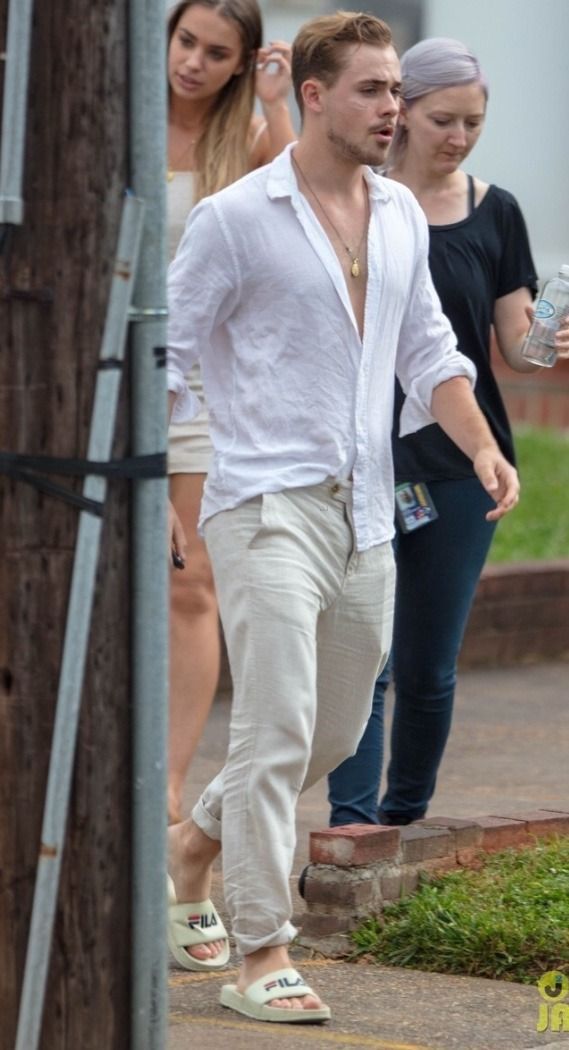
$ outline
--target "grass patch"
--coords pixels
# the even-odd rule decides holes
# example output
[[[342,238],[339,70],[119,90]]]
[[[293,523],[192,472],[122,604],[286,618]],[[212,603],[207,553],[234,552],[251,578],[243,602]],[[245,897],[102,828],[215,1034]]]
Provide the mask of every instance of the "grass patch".
[[[569,558],[569,515],[567,511],[567,496],[569,489],[569,435],[552,429],[518,428],[514,433],[522,488],[521,499],[517,508],[499,523],[489,555],[489,561],[496,563]]]
[[[356,948],[355,956],[366,955],[383,964],[443,973],[472,975],[532,984],[542,973],[553,970],[569,973],[569,839],[557,839],[520,852],[511,850],[489,856],[480,871],[462,870],[424,881],[416,893],[386,907],[381,917],[370,919],[352,935]]]

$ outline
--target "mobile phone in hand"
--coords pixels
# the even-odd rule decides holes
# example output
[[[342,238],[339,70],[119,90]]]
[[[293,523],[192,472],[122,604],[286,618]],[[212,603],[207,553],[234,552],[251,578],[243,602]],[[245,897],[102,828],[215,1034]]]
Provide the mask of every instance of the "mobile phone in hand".
[[[172,559],[173,567],[177,569],[185,569],[185,561],[183,557],[173,548],[171,553]]]

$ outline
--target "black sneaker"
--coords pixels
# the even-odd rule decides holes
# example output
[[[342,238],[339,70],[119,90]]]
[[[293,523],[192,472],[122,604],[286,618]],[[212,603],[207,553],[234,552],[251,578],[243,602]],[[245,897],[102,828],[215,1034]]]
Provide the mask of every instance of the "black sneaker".
[[[413,818],[403,815],[397,817],[393,814],[388,814],[378,808],[378,821],[381,826],[407,826],[417,820],[422,818]]]

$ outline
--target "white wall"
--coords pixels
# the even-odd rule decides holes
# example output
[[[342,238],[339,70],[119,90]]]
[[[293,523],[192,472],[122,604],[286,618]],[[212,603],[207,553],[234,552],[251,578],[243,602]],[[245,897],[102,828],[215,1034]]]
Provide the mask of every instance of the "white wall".
[[[292,3],[282,0],[278,3],[273,0],[259,0],[259,4],[263,13],[264,31],[265,40],[276,39],[283,39],[291,42],[300,26],[310,19],[327,11],[328,7],[326,0],[296,0]]]
[[[546,278],[564,262],[569,262],[569,0],[425,0],[425,36],[450,36],[463,40],[479,57],[489,82],[490,100],[486,125],[480,140],[466,166],[470,171],[513,192],[520,202],[527,222],[536,264],[541,278]]]

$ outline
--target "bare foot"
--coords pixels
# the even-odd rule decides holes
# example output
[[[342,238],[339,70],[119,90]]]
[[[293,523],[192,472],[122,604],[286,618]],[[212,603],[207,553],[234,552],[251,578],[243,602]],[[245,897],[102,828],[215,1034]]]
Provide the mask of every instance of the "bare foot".
[[[200,902],[210,897],[212,874],[212,865],[220,850],[220,842],[210,839],[191,819],[171,826],[168,830],[169,850],[169,860],[168,869],[174,885],[178,902]],[[225,939],[201,945],[188,946],[184,949],[193,957],[202,961],[216,957],[225,948]]]
[[[253,982],[272,972],[292,966],[286,945],[261,949],[256,952],[244,956],[242,965],[237,982],[237,991],[243,994]],[[320,1009],[323,1005],[321,1001],[316,995],[306,995],[299,997],[270,1000],[267,1006],[286,1009]]]

